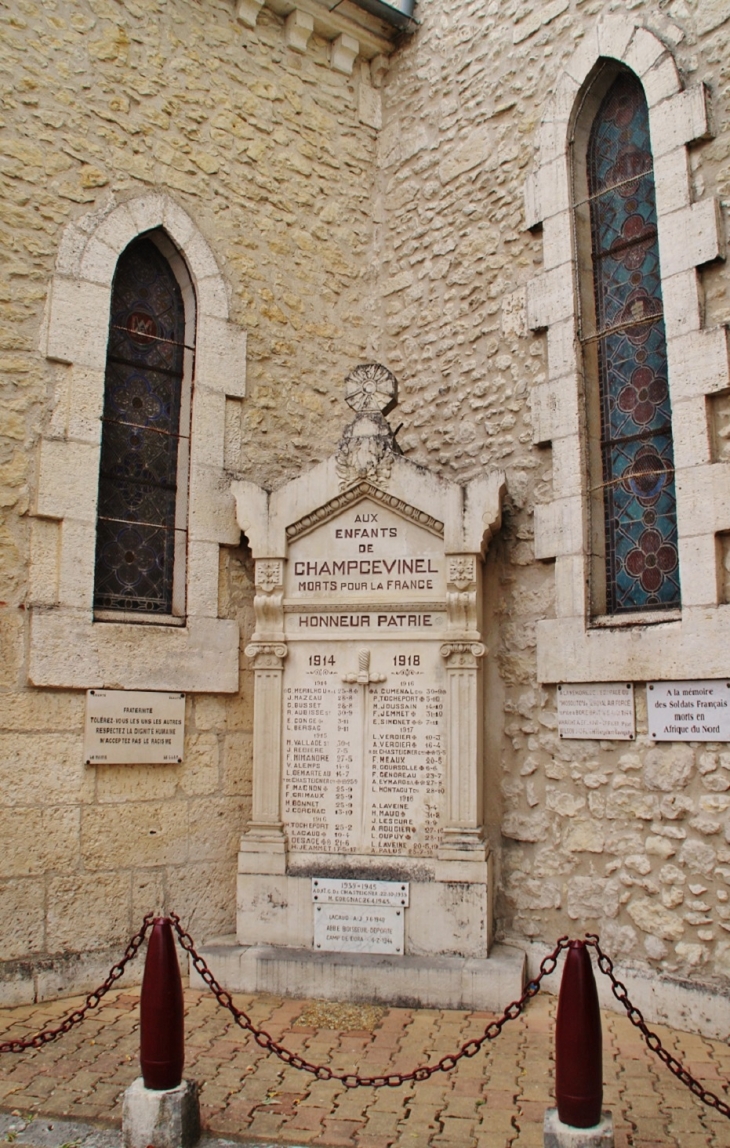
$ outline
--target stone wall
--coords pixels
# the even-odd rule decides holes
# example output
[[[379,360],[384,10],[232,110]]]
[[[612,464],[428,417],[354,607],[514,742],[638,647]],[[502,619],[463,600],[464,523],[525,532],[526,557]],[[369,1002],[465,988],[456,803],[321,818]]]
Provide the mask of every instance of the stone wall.
[[[545,337],[527,332],[526,285],[544,264],[542,236],[526,230],[523,197],[543,110],[567,61],[601,14],[614,10],[646,24],[673,50],[686,84],[707,83],[712,96],[716,135],[689,152],[694,193],[720,196],[725,230],[730,192],[729,25],[724,0],[419,0],[420,31],[397,51],[384,78],[382,131],[363,125],[357,114],[357,80],[331,69],[327,44],[315,35],[301,54],[287,48],[282,21],[264,7],[253,30],[237,24],[231,0],[113,3],[109,0],[20,1],[0,14],[4,136],[0,175],[0,502],[0,833],[5,844],[0,882],[0,951],[5,959],[6,999],[26,999],[95,980],[148,909],[176,909],[198,939],[233,931],[237,838],[250,812],[252,689],[245,657],[239,696],[189,696],[186,756],[183,766],[85,767],[81,759],[84,692],[28,688],[27,572],[39,437],[48,431],[67,368],[39,354],[44,307],[63,229],[89,212],[162,188],[184,208],[209,243],[228,287],[231,319],[248,330],[247,387],[232,473],[274,487],[330,454],[347,420],[341,378],[362,358],[378,358],[400,378],[399,442],[410,458],[462,482],[489,468],[505,468],[508,492],[503,528],[491,545],[485,579],[489,653],[486,666],[487,822],[497,864],[499,936],[519,944],[552,942],[559,934],[597,928],[610,954],[668,972],[709,979],[730,974],[730,753],[727,746],[650,745],[641,682],[636,684],[638,735],[635,743],[559,741],[554,686],[537,681],[535,626],[554,613],[554,566],[534,560],[533,511],[552,497],[552,450],[533,444],[531,397],[547,371]],[[253,564],[246,547],[221,549],[219,613],[240,623],[242,650],[252,629]],[[707,326],[730,322],[728,271],[719,261],[700,271]],[[708,407],[717,459],[728,459],[728,400],[721,394]],[[730,586],[728,534],[719,542]]]
[[[0,13],[0,58],[5,75],[0,207],[0,298],[2,302],[0,412],[0,771],[0,947],[10,1000],[97,981],[146,911],[164,907],[178,911],[199,938],[234,931],[236,850],[250,808],[252,688],[244,657],[240,696],[188,696],[186,753],[182,766],[85,767],[82,760],[84,692],[29,689],[27,613],[30,513],[35,501],[39,435],[63,435],[51,425],[70,367],[48,361],[39,352],[44,307],[64,228],[71,222],[161,188],[185,210],[208,241],[227,285],[231,319],[248,330],[247,392],[238,439],[227,458],[236,473],[270,486],[330,453],[347,418],[341,379],[364,352],[363,298],[367,286],[376,132],[358,121],[355,80],[330,68],[328,44],[314,35],[302,55],[285,46],[283,22],[264,8],[253,31],[239,24],[228,0],[135,5],[97,0],[20,3]],[[221,549],[219,615],[239,622],[242,649],[252,631],[253,568],[247,549]],[[138,657],[144,659],[144,627],[137,627]]]
[[[725,232],[730,194],[730,105],[728,101],[728,11],[722,3],[556,0],[552,3],[420,0],[421,30],[410,47],[396,57],[385,80],[376,241],[382,278],[378,342],[381,356],[401,379],[401,442],[411,458],[465,481],[487,466],[506,469],[508,494],[504,526],[489,555],[486,583],[490,654],[487,669],[487,803],[491,839],[499,858],[498,927],[503,938],[551,943],[563,932],[599,931],[608,951],[623,960],[698,978],[730,975],[730,754],[726,745],[650,744],[642,682],[636,682],[637,736],[635,743],[561,741],[557,733],[556,688],[537,681],[536,624],[555,613],[553,564],[534,561],[533,510],[552,499],[552,450],[533,445],[532,392],[547,376],[546,336],[528,333],[525,311],[526,286],[543,266],[542,234],[526,230],[523,200],[526,178],[537,162],[537,133],[544,110],[570,58],[599,18],[614,11],[651,29],[675,54],[685,85],[708,84],[714,110],[714,138],[689,152],[693,194],[720,196]],[[717,261],[701,271],[706,326],[730,321],[729,275],[725,264]],[[709,403],[710,433],[722,444],[727,436],[726,398]]]

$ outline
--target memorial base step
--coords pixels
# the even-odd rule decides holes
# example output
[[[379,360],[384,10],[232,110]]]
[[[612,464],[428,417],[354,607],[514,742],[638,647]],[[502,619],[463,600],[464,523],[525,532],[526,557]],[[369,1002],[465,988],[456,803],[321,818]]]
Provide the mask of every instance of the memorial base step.
[[[522,950],[507,945],[494,945],[488,958],[462,958],[450,956],[386,956],[373,954],[326,952],[263,945],[241,946],[232,938],[220,938],[201,948],[200,953],[221,985],[232,992],[264,992],[282,996],[355,1002],[376,1002],[401,1007],[422,1007],[501,1011],[522,993],[525,976],[525,956]],[[205,988],[201,977],[191,968],[190,983],[193,988]]]

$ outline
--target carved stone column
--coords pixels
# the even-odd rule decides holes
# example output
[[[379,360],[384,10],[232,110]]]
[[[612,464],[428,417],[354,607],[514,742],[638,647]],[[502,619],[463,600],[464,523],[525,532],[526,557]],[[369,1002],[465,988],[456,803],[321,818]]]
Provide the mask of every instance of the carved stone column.
[[[480,639],[480,585],[481,565],[478,554],[449,555],[448,561],[447,618],[448,636],[440,651],[445,661],[447,684],[446,806],[439,859],[444,860],[468,858],[473,861],[483,861],[486,856],[483,828],[482,694],[480,664],[486,650]]]
[[[469,853],[470,860],[484,860],[486,853],[482,827],[481,685],[480,662],[486,651],[482,642],[453,642],[443,643],[440,651],[446,662],[448,715],[447,727],[446,806],[442,842],[439,857],[444,860],[452,858],[454,851]]]
[[[279,559],[258,559],[256,563],[256,593],[254,599],[256,626],[251,642],[245,649],[246,656],[252,660],[254,671],[254,702],[252,816],[246,831],[242,837],[239,858],[239,872],[285,872],[285,840],[281,818],[281,775],[283,691],[283,670],[288,650],[283,638],[283,562]]]

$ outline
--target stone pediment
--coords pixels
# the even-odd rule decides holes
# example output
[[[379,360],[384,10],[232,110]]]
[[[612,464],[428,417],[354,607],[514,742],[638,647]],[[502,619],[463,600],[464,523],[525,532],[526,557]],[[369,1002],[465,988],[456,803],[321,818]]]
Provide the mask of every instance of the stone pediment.
[[[314,513],[306,515],[286,528],[287,541],[291,542],[307,534],[337,517],[346,509],[354,509],[358,504],[370,501],[378,506],[383,506],[405,520],[417,523],[417,525],[441,538],[444,534],[444,523],[426,512],[418,509],[367,481],[358,483],[318,508]]]
[[[394,405],[396,385],[394,377],[378,364],[365,364],[355,369],[347,379],[347,400],[356,413],[332,456],[274,491],[268,491],[249,481],[232,482],[239,526],[247,537],[255,558],[286,558],[289,542],[362,499],[370,498],[443,537],[446,553],[485,553],[491,535],[500,527],[505,478],[502,471],[494,471],[462,484],[446,480],[402,455],[384,413]],[[382,383],[385,375],[392,381],[390,390]]]

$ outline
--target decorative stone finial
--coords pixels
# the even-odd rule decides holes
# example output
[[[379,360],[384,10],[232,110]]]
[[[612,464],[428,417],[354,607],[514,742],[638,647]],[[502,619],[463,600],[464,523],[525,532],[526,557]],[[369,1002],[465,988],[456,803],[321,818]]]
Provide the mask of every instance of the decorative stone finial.
[[[359,364],[345,379],[346,392],[345,397],[349,406],[358,413],[368,413],[381,412],[385,416],[397,403],[397,379],[387,368],[377,363]]]
[[[337,451],[337,470],[342,490],[364,479],[379,485],[387,484],[394,454],[400,453],[393,432],[384,416],[397,404],[397,379],[386,367],[376,363],[358,365],[345,379],[346,402],[356,413],[355,419],[345,430]]]

